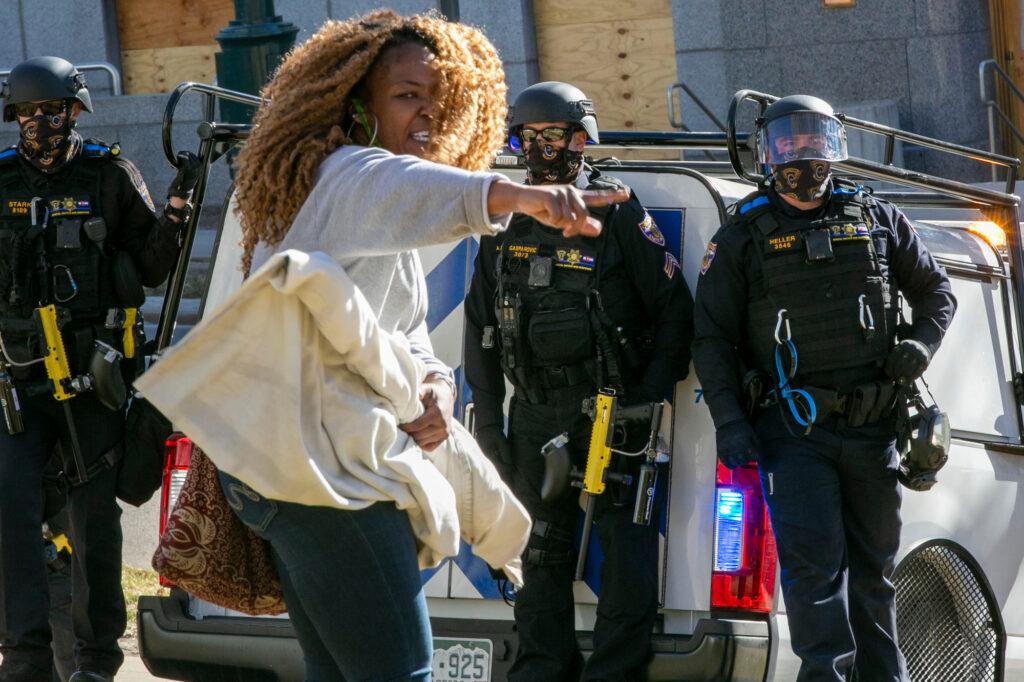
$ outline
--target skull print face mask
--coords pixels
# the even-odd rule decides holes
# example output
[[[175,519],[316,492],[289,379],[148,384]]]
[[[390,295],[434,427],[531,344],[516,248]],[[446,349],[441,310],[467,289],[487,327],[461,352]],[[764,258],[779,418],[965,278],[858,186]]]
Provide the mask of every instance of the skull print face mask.
[[[30,117],[20,124],[20,141],[17,147],[19,155],[42,172],[51,173],[61,168],[74,157],[81,145],[81,137],[72,130],[73,122],[69,109],[65,108],[62,112],[52,115],[43,114]]]
[[[531,143],[526,151],[524,160],[527,168],[528,184],[534,185],[545,184],[571,184],[575,182],[582,166],[583,158],[583,151],[574,151],[566,147],[559,148],[539,139]]]
[[[826,190],[830,171],[830,162],[814,159],[801,159],[791,162],[772,166],[775,189],[781,194],[788,194],[803,202],[813,201],[823,196]]]

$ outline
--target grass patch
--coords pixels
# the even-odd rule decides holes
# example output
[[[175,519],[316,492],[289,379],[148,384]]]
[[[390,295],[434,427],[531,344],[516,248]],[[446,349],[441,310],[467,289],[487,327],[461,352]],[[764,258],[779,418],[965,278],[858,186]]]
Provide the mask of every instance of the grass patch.
[[[122,586],[126,603],[127,617],[127,626],[125,634],[121,641],[121,648],[126,652],[137,652],[137,631],[136,616],[138,599],[142,596],[164,595],[168,593],[167,589],[160,586],[158,574],[151,569],[141,569],[123,565],[122,570]]]

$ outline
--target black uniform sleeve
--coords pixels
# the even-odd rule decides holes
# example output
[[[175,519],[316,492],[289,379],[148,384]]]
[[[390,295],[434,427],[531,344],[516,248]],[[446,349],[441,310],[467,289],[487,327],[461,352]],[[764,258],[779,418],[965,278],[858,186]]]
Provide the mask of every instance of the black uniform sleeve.
[[[154,212],[154,208],[144,181],[138,169],[128,159],[118,158],[111,163],[113,180],[116,184],[116,197],[119,219],[119,229],[112,239],[114,247],[129,252],[139,270],[143,284],[148,287],[155,287],[162,284],[176,264],[180,247],[178,241],[179,226],[166,220],[158,220]]]
[[[628,387],[636,390],[638,394],[629,397],[641,401],[657,401],[670,395],[674,384],[687,376],[690,362],[690,348],[693,338],[693,300],[677,261],[664,244],[658,244],[644,232],[644,221],[652,220],[635,195],[613,212],[609,226],[622,250],[624,265],[650,322],[654,341],[652,355],[638,387]],[[661,235],[653,230],[654,239]]]
[[[956,310],[957,304],[950,282],[943,268],[937,263],[913,228],[908,219],[896,207],[886,204],[882,209],[891,221],[893,236],[893,251],[890,259],[893,275],[899,288],[913,312],[911,338],[924,344],[935,354]]]
[[[701,384],[703,397],[709,408],[716,428],[746,417],[741,400],[739,346],[746,322],[748,295],[748,280],[746,268],[746,250],[749,244],[749,236],[743,227],[728,225],[721,227],[707,247],[697,285],[694,312],[695,327],[692,353],[696,372]]]
[[[464,339],[464,367],[466,380],[472,392],[476,429],[497,425],[500,429],[504,425],[503,408],[505,393],[505,384],[496,337],[494,347],[487,349],[482,347],[483,331],[485,326],[497,326],[493,306],[496,287],[496,249],[498,242],[495,237],[485,236],[480,239],[480,247],[476,257],[471,285],[464,304],[466,316]]]

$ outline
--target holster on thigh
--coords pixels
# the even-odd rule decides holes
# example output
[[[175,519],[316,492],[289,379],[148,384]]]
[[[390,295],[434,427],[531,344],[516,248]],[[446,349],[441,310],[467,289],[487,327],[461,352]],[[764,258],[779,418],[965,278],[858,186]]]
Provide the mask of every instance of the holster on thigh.
[[[539,519],[534,522],[523,558],[524,564],[532,566],[547,566],[567,564],[573,562],[575,553],[573,546],[573,536],[572,532],[558,524]]]

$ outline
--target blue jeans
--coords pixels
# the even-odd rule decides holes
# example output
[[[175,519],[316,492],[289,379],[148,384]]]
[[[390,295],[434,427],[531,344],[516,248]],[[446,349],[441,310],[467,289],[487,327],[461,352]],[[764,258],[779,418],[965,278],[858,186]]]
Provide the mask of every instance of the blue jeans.
[[[777,543],[793,650],[803,660],[797,682],[843,682],[855,669],[860,680],[876,682],[908,682],[906,663],[898,647],[896,631],[895,590],[891,578],[900,539],[901,490],[897,478],[898,459],[891,422],[853,428],[834,418],[815,428],[805,438],[791,435],[776,408],[771,408],[757,420],[756,429],[762,443],[760,466],[761,481]]]
[[[397,509],[393,503],[376,503],[363,510],[349,511],[270,500],[231,476],[221,473],[221,484],[230,506],[244,523],[272,545],[289,614],[305,657],[307,682],[351,682],[357,680],[430,681],[432,665],[431,629],[417,561],[415,540],[407,513]]]

